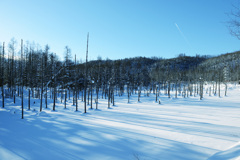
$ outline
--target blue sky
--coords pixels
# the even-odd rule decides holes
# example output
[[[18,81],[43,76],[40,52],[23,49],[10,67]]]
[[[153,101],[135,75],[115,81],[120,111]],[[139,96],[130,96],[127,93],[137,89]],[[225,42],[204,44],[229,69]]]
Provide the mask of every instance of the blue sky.
[[[0,42],[8,43],[13,36],[20,44],[20,40],[28,41],[38,43],[43,49],[46,44],[50,45],[50,50],[56,53],[60,58],[64,58],[64,46],[69,46],[72,52],[73,58],[76,53],[78,59],[85,57],[86,49],[87,33],[89,32],[90,36],[89,45],[89,56],[92,61],[99,56],[103,58],[118,59],[140,56],[151,57],[155,56],[157,57],[170,58],[175,57],[182,52],[193,57],[197,54],[204,55],[218,55],[224,53],[240,50],[240,41],[236,38],[230,35],[226,22],[230,19],[227,15],[232,9],[232,4],[240,4],[235,0],[0,0]]]

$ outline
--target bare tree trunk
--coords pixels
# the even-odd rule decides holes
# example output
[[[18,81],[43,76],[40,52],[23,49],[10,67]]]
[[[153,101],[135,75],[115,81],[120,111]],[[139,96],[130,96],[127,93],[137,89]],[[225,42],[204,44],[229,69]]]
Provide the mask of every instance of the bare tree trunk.
[[[227,90],[228,86],[227,88],[227,83],[225,83],[225,96],[227,96]]]
[[[83,94],[84,94],[82,89],[81,94],[82,100],[83,102]]]
[[[200,80],[200,100],[204,99],[203,98],[203,82],[204,81]]]
[[[194,86],[194,97],[196,97],[196,89],[197,91],[196,87],[196,83]]]
[[[41,68],[41,93],[40,106],[40,113],[42,110],[42,106],[43,92],[43,53],[42,55]]]
[[[216,80],[215,91],[214,95],[218,94],[217,93],[217,82]]]
[[[66,106],[67,96],[67,89],[65,87],[65,96],[64,107],[66,110]]]
[[[186,85],[184,83],[184,88],[183,95],[185,99],[186,97]]]
[[[96,93],[96,100],[95,101],[96,105],[96,109],[98,109],[98,98],[99,94],[98,96],[99,92],[99,88],[97,86]]]
[[[54,69],[53,68],[54,76],[54,80],[53,87],[54,85],[54,90],[53,93],[54,91],[53,96],[53,111],[55,111],[56,97],[56,76],[55,75],[56,65],[55,64],[53,65]]]
[[[170,84],[171,86],[170,81],[168,81],[168,98],[172,97],[170,95],[170,90],[171,90],[170,86]]]
[[[140,102],[141,91],[141,87],[138,87],[138,102]]]
[[[130,103],[130,92],[129,85],[127,86],[128,98],[128,103]]]
[[[109,84],[108,95],[108,108],[110,108],[110,86]]]
[[[193,90],[193,85],[191,81],[190,84],[190,89],[189,87],[190,92],[190,96],[194,95],[192,94]]]
[[[30,89],[28,89],[28,110],[30,110],[30,98],[31,92],[30,94]]]
[[[104,87],[102,85],[102,98],[103,100],[104,91]]]
[[[90,95],[90,88],[88,88],[88,106],[90,103],[89,104],[90,96],[89,98]]]
[[[221,97],[220,92],[220,87],[221,83],[220,82],[220,78],[219,80],[218,89],[218,93],[219,97]]]
[[[177,98],[177,93],[178,87],[177,86],[178,84],[176,80],[175,87],[175,98]]]
[[[71,94],[71,88],[69,88],[69,93],[68,91],[69,95],[68,93],[69,97],[69,101],[70,100]]]
[[[211,96],[211,87],[210,85],[209,92],[209,96]]]
[[[88,73],[86,72],[88,72],[87,68],[88,56],[88,48],[89,34],[87,36],[87,42],[86,57],[85,72],[84,87],[84,113],[86,113],[86,95],[87,83],[87,79]]]
[[[155,100],[157,103],[158,95],[157,91],[158,93],[158,87],[156,87],[156,91],[155,92],[156,96],[156,100]]]
[[[55,86],[54,86],[54,91],[53,91],[54,93],[53,93],[53,111],[55,111],[55,104],[56,104],[56,89]],[[55,83],[55,82],[54,82]],[[55,84],[54,85],[55,85]]]
[[[21,99],[22,113],[22,119],[24,119],[24,113],[23,98],[23,63],[22,65],[23,57],[23,40],[21,40],[21,88],[22,86],[21,95]]]
[[[113,106],[115,106],[114,93],[114,85],[113,87],[112,96]]]
[[[63,96],[63,89],[61,89],[61,102],[62,104]]]
[[[214,83],[213,81],[212,93],[214,96],[215,94],[215,90],[214,92],[215,86],[214,88]]]
[[[2,73],[1,71],[2,75],[2,107],[3,109],[5,104],[4,100],[5,96],[4,98],[4,77],[5,79],[4,74],[5,60],[4,53],[5,51],[4,46],[5,48],[5,44],[3,41],[3,61],[1,65],[2,65]]]
[[[111,103],[113,103],[113,100],[112,98],[113,90],[111,86],[110,95]]]
[[[5,105],[4,98],[4,84],[2,87],[2,108],[4,108],[4,103]]]
[[[197,85],[197,96],[199,93],[199,88],[201,87],[198,86],[198,82]]]
[[[47,88],[46,86],[46,88],[45,101],[45,106],[46,104],[45,108],[48,108],[48,105],[47,102],[48,104],[47,100],[48,96],[47,91],[48,93]]]
[[[76,111],[78,111],[78,101],[77,97],[78,95],[76,90],[75,95],[75,99],[76,107]]]
[[[76,53],[75,55],[75,95],[76,107],[76,111],[78,111],[78,105],[77,100],[78,102],[77,95],[77,71],[76,58]]]
[[[73,90],[73,94],[72,98],[73,96],[73,101],[72,102],[74,107],[75,103],[75,87]]]
[[[91,109],[93,109],[92,106],[92,91],[93,93],[92,86],[92,82],[91,85],[91,91],[90,89],[91,93]]]

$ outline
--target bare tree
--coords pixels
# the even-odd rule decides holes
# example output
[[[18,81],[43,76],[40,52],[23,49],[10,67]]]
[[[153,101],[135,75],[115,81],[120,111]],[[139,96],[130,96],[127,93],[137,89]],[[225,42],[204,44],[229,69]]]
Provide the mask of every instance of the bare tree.
[[[68,92],[70,96],[70,90],[68,84],[67,86],[67,82],[69,82],[70,76],[70,72],[71,56],[71,49],[67,46],[65,46],[65,62],[64,66],[65,66],[63,70],[64,70],[63,81],[63,85],[65,92],[65,98],[64,105],[66,109],[67,95]],[[66,90],[69,89],[69,91]]]
[[[44,71],[43,68],[44,70],[43,65],[44,54],[42,53],[41,67],[41,93],[40,106],[40,113],[42,110],[42,106],[43,92],[43,88],[44,85],[43,82],[44,84],[43,79],[44,74],[43,76]]]
[[[76,53],[75,55],[75,97],[76,107],[76,111],[78,111],[78,101],[77,97],[78,93],[77,95],[78,92],[77,87],[77,68],[76,57]]]
[[[234,36],[240,40],[240,7],[235,5],[233,5],[233,7],[232,11],[228,14],[230,19],[228,22],[227,22],[230,33],[230,34]]]
[[[86,113],[86,95],[87,91],[86,93],[87,87],[88,82],[87,84],[88,78],[88,70],[87,66],[88,60],[88,49],[89,37],[89,33],[87,36],[87,43],[86,56],[85,71],[84,86],[84,113]]]
[[[22,113],[22,120],[24,117],[24,113],[23,98],[23,87],[24,89],[23,84],[23,62],[22,64],[23,58],[23,40],[21,40],[21,99]]]
[[[56,101],[56,95],[57,97],[56,92],[56,86],[57,88],[56,83],[57,83],[56,80],[56,74],[55,76],[56,72],[56,68],[55,57],[52,53],[53,58],[52,56],[51,62],[52,60],[52,64],[53,70],[52,68],[53,73],[54,74],[52,74],[54,78],[53,79],[53,90],[54,88],[53,93],[53,111],[55,111]]]
[[[10,60],[9,58],[10,62],[9,60],[10,66],[10,72],[9,76],[10,76],[9,82],[10,80],[11,93],[11,97],[13,97],[14,98],[14,102],[15,104],[15,95],[16,85],[15,87],[16,83],[15,81],[16,79],[16,71],[15,56],[15,52],[16,40],[13,38],[12,38],[8,46],[9,48],[9,54],[11,54],[11,59],[9,56]]]
[[[1,62],[1,75],[2,81],[1,79],[2,85],[1,83],[2,87],[2,106],[4,109],[4,103],[5,105],[4,100],[4,69],[5,65],[4,67],[5,63],[5,54],[4,53],[5,51],[4,46],[5,48],[5,44],[3,41],[3,48],[2,46],[3,50],[2,48]]]

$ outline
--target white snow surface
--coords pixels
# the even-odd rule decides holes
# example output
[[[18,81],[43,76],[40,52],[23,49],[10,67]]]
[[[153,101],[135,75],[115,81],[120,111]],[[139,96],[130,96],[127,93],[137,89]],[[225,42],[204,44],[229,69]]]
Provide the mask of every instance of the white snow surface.
[[[238,143],[234,145],[228,149],[224,151],[219,152],[210,157],[208,160],[222,160],[231,159],[240,160],[240,142],[238,142]]]
[[[199,101],[199,96],[184,98],[180,96],[176,99],[173,91],[171,99],[162,93],[160,94],[161,104],[155,103],[155,94],[151,93],[149,98],[142,93],[141,102],[137,102],[137,94],[132,95],[129,103],[127,103],[127,94],[121,97],[115,96],[116,105],[108,109],[107,103],[107,99],[99,99],[98,110],[92,109],[88,106],[87,113],[83,113],[84,111],[83,102],[79,98],[79,111],[76,112],[71,99],[67,101],[67,109],[64,109],[64,105],[58,97],[56,111],[52,111],[52,100],[48,99],[48,108],[46,109],[43,99],[43,111],[39,113],[40,103],[39,99],[31,99],[31,110],[27,109],[28,100],[27,90],[24,99],[24,119],[21,119],[21,102],[20,98],[16,98],[16,104],[14,104],[12,99],[5,99],[5,108],[2,108],[2,100],[0,96],[0,160],[20,160],[24,159],[31,160],[50,160],[54,159],[63,160],[157,160],[224,160],[233,159],[240,160],[240,86],[232,84],[229,88],[227,96],[224,96],[224,88],[222,88],[221,97],[215,96],[209,96],[206,92],[203,99]],[[93,106],[95,109],[95,102]]]

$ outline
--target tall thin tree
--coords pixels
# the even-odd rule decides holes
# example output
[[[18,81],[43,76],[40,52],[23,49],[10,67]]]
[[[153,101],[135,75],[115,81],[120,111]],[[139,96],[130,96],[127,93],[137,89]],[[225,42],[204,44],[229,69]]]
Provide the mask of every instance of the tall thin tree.
[[[56,72],[56,65],[54,61],[56,56],[54,56],[53,59],[53,67],[52,65],[53,69],[53,74],[54,78],[53,79],[53,85],[54,89],[53,93],[54,91],[53,96],[53,111],[55,111],[55,107],[56,103],[55,105],[56,101],[56,74],[55,76]]]
[[[88,49],[89,37],[89,33],[88,33],[87,37],[87,41],[86,56],[85,71],[84,87],[84,113],[86,113],[86,97],[87,83],[88,77],[87,79],[88,73],[87,65],[88,61]]]
[[[2,60],[3,58],[1,66],[2,65],[1,67],[2,69],[1,73],[2,75],[1,74],[2,82],[2,106],[4,109],[4,103],[5,105],[4,100],[4,68],[5,62],[4,64],[5,60],[5,54],[4,53],[5,51],[4,46],[5,48],[5,44],[3,41],[3,49],[2,53],[3,51],[2,56]]]
[[[22,113],[22,120],[24,117],[24,113],[23,98],[23,84],[24,86],[23,81],[23,62],[22,64],[23,60],[23,40],[21,40],[21,99]]]
[[[43,84],[44,86],[43,81],[43,71],[44,73],[43,66],[43,62],[44,56],[42,52],[41,68],[41,95],[40,99],[41,97],[40,102],[40,113],[42,110],[42,106],[43,92]]]
[[[77,90],[77,70],[76,57],[76,53],[75,55],[75,97],[76,107],[76,111],[78,111],[78,106],[77,93],[78,93]]]

